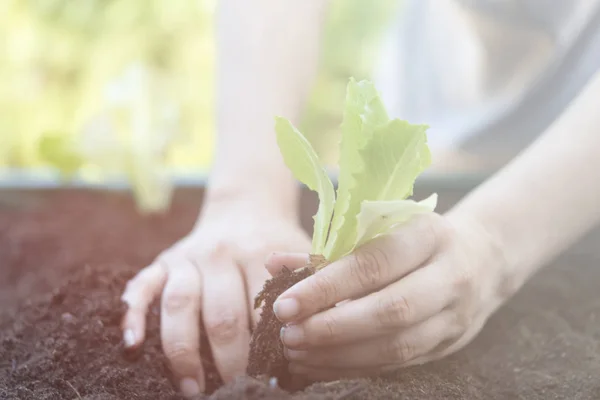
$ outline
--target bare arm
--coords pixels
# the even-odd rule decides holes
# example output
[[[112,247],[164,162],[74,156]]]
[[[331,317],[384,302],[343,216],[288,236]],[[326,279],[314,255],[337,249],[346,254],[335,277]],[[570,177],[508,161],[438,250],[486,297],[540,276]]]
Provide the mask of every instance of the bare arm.
[[[265,255],[275,250],[296,252],[310,249],[310,241],[295,219],[297,186],[285,167],[277,148],[274,130],[274,115],[281,114],[297,120],[316,69],[322,11],[327,3],[323,0],[281,1],[277,0],[220,0],[218,13],[217,152],[202,212],[197,225],[187,236],[159,255],[153,263],[142,270],[128,283],[122,298],[130,306],[123,321],[124,340],[128,347],[139,347],[145,338],[145,322],[149,304],[156,298],[161,298],[161,345],[183,395],[192,396],[204,390],[206,381],[199,350],[200,326],[204,328],[220,376],[226,383],[245,372],[250,339],[249,320],[256,324],[259,315],[252,307],[256,295],[268,277],[264,264]]]
[[[503,250],[509,270],[511,290],[515,290],[541,266],[569,246],[600,221],[600,112],[598,108],[600,101],[600,71],[595,76],[579,96],[541,138],[510,164],[462,201],[453,211],[481,221]]]
[[[414,219],[396,230],[356,249],[353,253],[334,262],[286,290],[274,304],[275,314],[285,324],[281,336],[292,371],[316,380],[327,380],[372,375],[441,358],[462,348],[476,336],[493,312],[517,290],[534,272],[600,221],[600,115],[597,105],[600,101],[600,72],[591,83],[546,133],[513,162],[473,192],[446,215],[426,214]],[[284,267],[302,267],[307,262],[291,254],[277,254],[267,259],[267,267],[274,273]]]
[[[328,1],[319,0],[306,0],[295,2],[284,2],[276,0],[259,0],[251,2],[243,0],[224,0],[219,2],[217,25],[218,46],[217,69],[217,142],[216,157],[209,187],[209,196],[223,196],[254,193],[255,195],[277,200],[285,209],[296,210],[297,185],[283,163],[276,144],[273,128],[275,115],[283,115],[294,120],[298,120],[316,71],[322,22]]]

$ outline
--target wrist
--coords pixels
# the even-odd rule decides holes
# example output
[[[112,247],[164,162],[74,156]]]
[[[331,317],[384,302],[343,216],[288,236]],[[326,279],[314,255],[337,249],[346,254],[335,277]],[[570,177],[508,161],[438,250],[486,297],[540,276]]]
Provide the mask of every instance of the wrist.
[[[290,176],[272,171],[240,167],[230,173],[225,173],[217,171],[211,175],[205,191],[203,209],[219,209],[237,207],[256,209],[256,207],[268,210],[270,214],[280,217],[297,218],[300,187],[296,181]]]
[[[455,218],[459,218],[468,222],[475,233],[477,243],[483,243],[484,255],[481,262],[486,274],[491,274],[493,283],[490,289],[497,298],[502,302],[513,296],[539,268],[540,264],[527,244],[519,240],[515,241],[515,236],[511,234],[515,220],[503,208],[501,203],[492,205],[492,202],[474,195],[472,199],[468,197],[453,208],[448,214]]]
[[[510,249],[500,232],[493,224],[489,224],[485,218],[481,218],[474,210],[459,205],[448,212],[446,216],[462,231],[468,233],[464,239],[475,255],[474,267],[481,271],[481,292],[495,304],[502,304],[516,293],[525,282],[529,276],[524,269],[519,267],[510,256]]]

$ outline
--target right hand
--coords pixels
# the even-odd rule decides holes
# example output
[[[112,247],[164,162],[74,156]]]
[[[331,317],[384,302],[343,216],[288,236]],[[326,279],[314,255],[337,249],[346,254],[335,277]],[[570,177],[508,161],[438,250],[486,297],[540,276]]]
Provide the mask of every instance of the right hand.
[[[242,196],[231,199],[207,202],[197,225],[189,235],[159,255],[153,263],[142,270],[129,281],[122,297],[129,307],[122,322],[126,347],[137,347],[144,341],[146,315],[150,304],[156,297],[161,296],[161,326],[160,331],[163,349],[184,395],[192,396],[205,390],[205,379],[200,356],[200,314],[203,321],[218,371],[225,382],[245,373],[249,348],[250,333],[249,324],[258,322],[259,310],[253,310],[254,298],[270,275],[265,268],[265,259],[271,252],[307,252],[310,248],[309,238],[297,222],[296,213],[285,210],[279,205]]]

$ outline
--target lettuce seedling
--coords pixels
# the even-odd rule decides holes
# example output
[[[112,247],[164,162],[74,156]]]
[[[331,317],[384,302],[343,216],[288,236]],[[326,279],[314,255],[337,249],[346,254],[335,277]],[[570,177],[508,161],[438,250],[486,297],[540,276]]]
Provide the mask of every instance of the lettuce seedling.
[[[341,133],[338,186],[337,194],[322,162],[306,137],[285,118],[276,117],[275,129],[278,144],[285,163],[295,177],[318,195],[319,205],[315,216],[311,255],[305,268],[290,271],[285,269],[266,282],[263,288],[255,298],[254,308],[262,307],[261,315],[250,343],[248,374],[256,377],[263,376],[276,377],[284,388],[293,389],[293,380],[288,370],[282,342],[277,339],[283,326],[272,311],[276,300],[285,290],[375,238],[388,233],[417,214],[434,212],[438,197],[434,194],[420,202],[407,199],[412,196],[414,183],[419,174],[431,164],[431,158],[426,135],[427,125],[411,125],[405,121],[389,118],[379,95],[371,82],[351,79],[347,87],[346,98],[341,127]]]
[[[427,144],[426,125],[414,125],[402,120],[389,118],[379,94],[371,82],[350,79],[347,89],[341,131],[338,188],[336,192],[324,166],[309,141],[292,123],[282,117],[276,117],[277,142],[286,165],[297,179],[319,195],[318,210],[314,217],[314,231],[312,241],[312,261],[322,259],[313,266],[318,269],[350,253],[358,247],[380,236],[388,233],[417,214],[433,212],[437,204],[437,194],[432,194],[429,198],[418,202],[407,198],[413,195],[413,187],[417,178],[431,163],[431,154]]]

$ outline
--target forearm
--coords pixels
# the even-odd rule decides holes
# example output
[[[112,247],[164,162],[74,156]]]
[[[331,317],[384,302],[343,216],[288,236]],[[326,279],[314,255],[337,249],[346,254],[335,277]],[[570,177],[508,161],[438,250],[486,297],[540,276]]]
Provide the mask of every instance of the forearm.
[[[276,0],[259,0],[250,2],[243,0],[224,0],[219,2],[217,22],[218,51],[217,62],[217,138],[216,155],[209,185],[209,193],[214,194],[249,192],[270,197],[287,206],[295,207],[298,188],[291,174],[285,167],[277,146],[274,131],[274,117],[279,114],[297,122],[301,112],[316,71],[318,58],[321,23],[327,2],[322,0],[308,0],[297,2],[284,2]]]
[[[474,218],[482,223],[493,239],[502,250],[510,276],[511,284],[516,289],[539,268],[568,247],[600,221],[600,113],[597,108],[600,101],[600,73],[597,74],[581,94],[543,136],[505,168],[464,199],[451,213],[460,213],[468,218]]]

